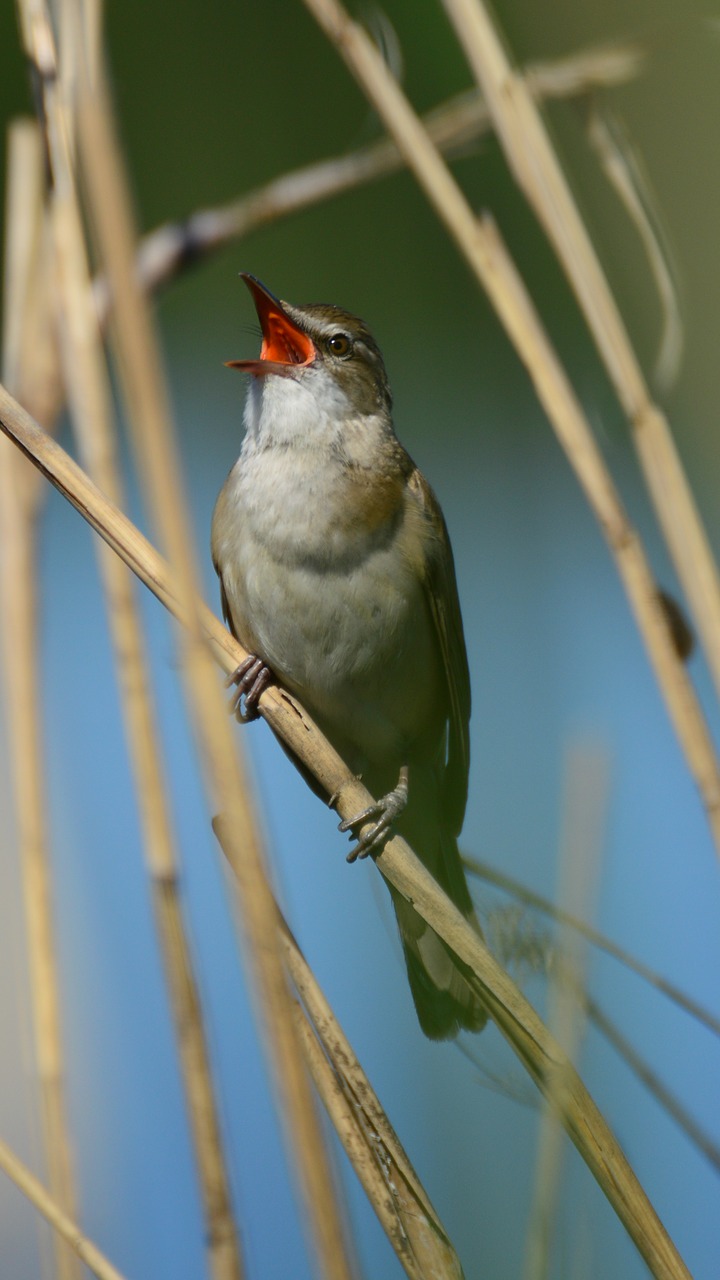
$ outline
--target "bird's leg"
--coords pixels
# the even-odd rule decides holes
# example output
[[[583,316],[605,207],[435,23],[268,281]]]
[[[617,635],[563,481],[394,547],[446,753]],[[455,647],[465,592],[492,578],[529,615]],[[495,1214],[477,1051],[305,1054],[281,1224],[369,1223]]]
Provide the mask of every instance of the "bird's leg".
[[[390,833],[392,825],[406,807],[408,796],[408,765],[403,765],[400,770],[397,784],[395,788],[355,816],[340,823],[338,829],[342,832],[355,831],[370,821],[377,819],[366,833],[358,839],[357,843],[347,856],[347,862],[353,862],[358,858],[362,859],[381,850]]]
[[[251,654],[226,678],[225,687],[237,686],[230,700],[230,709],[240,723],[246,723],[258,717],[258,702],[262,693],[273,680],[273,674],[260,658]]]

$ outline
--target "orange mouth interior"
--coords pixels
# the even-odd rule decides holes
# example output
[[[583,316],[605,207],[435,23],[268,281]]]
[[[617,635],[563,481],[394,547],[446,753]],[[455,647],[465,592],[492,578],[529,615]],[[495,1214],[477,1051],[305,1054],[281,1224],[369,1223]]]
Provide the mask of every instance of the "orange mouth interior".
[[[293,365],[307,365],[315,358],[315,349],[311,339],[289,321],[288,317],[271,306],[263,308],[260,316],[263,332],[263,341],[260,356],[262,361]]]

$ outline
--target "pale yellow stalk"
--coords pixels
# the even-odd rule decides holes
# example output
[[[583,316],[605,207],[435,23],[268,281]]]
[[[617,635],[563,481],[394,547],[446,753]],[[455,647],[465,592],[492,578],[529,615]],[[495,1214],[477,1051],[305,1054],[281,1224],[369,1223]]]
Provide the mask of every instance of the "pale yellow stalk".
[[[590,744],[578,743],[568,753],[565,772],[561,838],[558,863],[558,902],[565,912],[583,917],[591,915],[601,858],[602,838],[607,798],[607,759],[603,752]],[[567,1069],[561,1068],[548,1080],[549,1090],[541,1112],[532,1200],[526,1237],[523,1280],[546,1280],[551,1272],[555,1224],[559,1212],[561,1179],[565,1144],[560,1117],[563,1109],[563,1095],[567,1085]],[[585,1010],[575,997],[574,990],[585,988],[586,962],[585,940],[577,932],[562,952],[561,967],[573,974],[573,991],[552,966],[549,971],[548,1025],[562,1046],[570,1062],[577,1063],[585,1027]]]
[[[538,107],[520,73],[514,69],[483,0],[443,0],[487,103],[511,169],[546,232],[572,286],[619,399],[630,422],[639,459],[661,528],[689,602],[717,689],[720,694],[720,581],[713,555],[664,414],[652,400],[641,369],[593,245],[583,223]]]
[[[46,818],[48,805],[45,779],[41,722],[42,679],[38,651],[36,582],[34,486],[28,482],[27,465],[4,441],[0,450],[0,625],[5,707],[23,889],[31,995],[35,1069],[37,1073],[43,1149],[50,1192],[68,1216],[76,1217],[76,1194],[65,1092],[65,1070],[53,908],[52,874]],[[9,137],[3,313],[3,370],[9,384],[21,390],[30,373],[23,358],[28,349],[26,330],[33,318],[31,301],[37,280],[43,233],[41,140],[34,125],[24,121],[12,126]],[[59,1280],[79,1280],[81,1270],[76,1256],[57,1235],[53,1240],[55,1273]]]

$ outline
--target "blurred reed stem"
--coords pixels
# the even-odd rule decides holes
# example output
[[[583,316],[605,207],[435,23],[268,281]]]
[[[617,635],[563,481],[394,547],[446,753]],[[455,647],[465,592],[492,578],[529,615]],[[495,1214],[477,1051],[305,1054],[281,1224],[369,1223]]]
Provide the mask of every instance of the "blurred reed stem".
[[[575,743],[566,755],[558,872],[557,902],[566,913],[584,917],[591,916],[601,859],[603,827],[607,803],[608,765],[605,753],[587,743]],[[532,1200],[526,1237],[523,1280],[546,1280],[551,1273],[554,1229],[559,1209],[563,1154],[563,1136],[560,1120],[567,1074],[562,1068],[549,1082],[549,1093],[541,1112]],[[549,971],[548,1025],[572,1063],[577,1063],[586,1021],[585,1010],[551,966]],[[581,934],[575,933],[563,956],[563,968],[570,972],[578,989],[585,989],[586,965],[586,945]]]
[[[579,402],[497,228],[487,215],[478,220],[428,133],[365,31],[350,19],[338,0],[303,0],[342,57],[393,138],[427,198],[485,290],[529,374],[541,402],[605,536],[622,581],[687,763],[700,791],[716,849],[720,855],[720,770],[702,711],[674,644],[667,618],[640,539],[630,523]]]
[[[137,796],[156,925],[170,996],[204,1214],[209,1270],[215,1280],[240,1280],[243,1274],[237,1233],[234,1222],[197,985],[179,901],[177,854],[161,760],[142,634],[130,574],[108,547],[97,546]],[[55,267],[62,320],[60,329],[62,361],[73,424],[86,465],[104,491],[121,505],[123,498],[115,447],[110,393],[83,238],[82,222],[74,185],[69,135],[74,132],[67,69],[60,68],[57,75],[45,79],[44,108],[53,178],[51,204],[55,250]],[[51,59],[49,33],[43,56]],[[67,34],[62,48],[76,48]]]
[[[30,982],[35,1066],[38,1082],[43,1152],[50,1192],[67,1216],[76,1217],[76,1194],[65,1092],[65,1067],[52,900],[53,894],[46,817],[48,808],[44,768],[40,710],[41,684],[37,628],[35,490],[24,461],[3,441],[0,457],[0,618],[5,706],[19,857],[21,866]],[[41,308],[33,302],[43,261],[43,161],[41,141],[35,125],[25,120],[10,127],[8,153],[3,314],[3,375],[19,395],[32,375],[25,358],[32,350]],[[58,1235],[53,1236],[54,1266],[58,1280],[79,1280],[81,1271],[77,1256]]]
[[[512,65],[483,0],[442,0],[487,104],[512,173],[549,238],[578,301],[619,400],[629,420],[638,457],[660,526],[693,614],[717,691],[720,695],[720,581],[714,559],[665,416],[653,402],[610,288],[542,119],[540,111],[521,74]]]
[[[143,286],[149,291],[156,290],[209,254],[267,224],[318,203],[403,170],[406,161],[391,137],[386,137],[344,155],[334,157],[291,171],[225,205],[196,211],[182,222],[164,224],[144,236],[139,244],[138,261]],[[556,61],[529,65],[525,73],[535,95],[541,99],[581,98],[635,77],[642,66],[643,55],[636,45],[627,43],[580,52]],[[435,145],[448,157],[467,153],[491,129],[491,118],[482,97],[473,89],[453,97],[427,113],[422,119]],[[109,298],[105,282],[100,278],[95,286],[102,317],[107,317]]]
[[[684,341],[683,324],[678,294],[677,271],[673,261],[673,253],[663,229],[663,221],[643,166],[621,121],[607,104],[592,101],[587,124],[586,137],[606,177],[635,227],[656,287],[662,315],[661,337],[658,352],[654,362],[654,381],[660,389],[669,389],[676,379],[682,360]]]
[[[274,899],[270,889],[260,835],[239,750],[203,636],[197,604],[197,572],[160,353],[150,315],[135,274],[136,239],[124,168],[116,137],[110,102],[102,68],[91,81],[81,66],[80,119],[81,161],[88,194],[88,211],[94,225],[111,294],[114,342],[139,470],[153,519],[176,572],[177,589],[190,632],[181,641],[181,672],[204,767],[209,796],[221,812],[228,857],[237,880],[246,954],[258,1021],[262,1029],[311,1238],[321,1272],[330,1280],[349,1280],[356,1273],[344,1235],[333,1180],[297,1032],[276,932]]]
[[[563,1098],[562,1120],[566,1130],[657,1280],[689,1280],[689,1273],[599,1110],[560,1048],[512,980],[400,836],[390,839],[376,862],[382,873],[409,901],[474,973],[474,984],[498,1026],[541,1091],[545,1093],[547,1078],[561,1065],[567,1064],[567,1091]],[[181,622],[187,623],[187,602],[168,566],[129,520],[102,495],[73,460],[40,428],[4,388],[0,387],[0,426]],[[368,805],[373,798],[350,771],[293,697],[272,685],[260,696],[260,712],[283,742],[320,784],[341,817],[346,818]],[[229,675],[248,655],[217,618],[198,600],[194,616],[217,663]],[[235,872],[241,877],[245,866],[239,861]]]

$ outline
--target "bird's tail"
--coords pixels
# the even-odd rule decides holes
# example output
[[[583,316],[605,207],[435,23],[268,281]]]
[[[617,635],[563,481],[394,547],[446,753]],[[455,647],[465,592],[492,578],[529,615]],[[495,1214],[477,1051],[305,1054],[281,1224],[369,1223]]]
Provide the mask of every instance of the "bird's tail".
[[[469,970],[404,897],[393,886],[389,886],[397,918],[411,991],[422,1030],[430,1039],[450,1039],[461,1030],[480,1031],[487,1020],[487,1011],[469,981]],[[481,936],[482,931],[475,915],[455,837],[437,821],[437,814],[430,815],[428,803],[421,806],[411,805],[397,824],[398,833],[404,836],[447,894]]]

